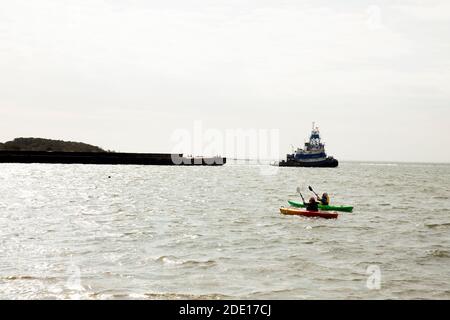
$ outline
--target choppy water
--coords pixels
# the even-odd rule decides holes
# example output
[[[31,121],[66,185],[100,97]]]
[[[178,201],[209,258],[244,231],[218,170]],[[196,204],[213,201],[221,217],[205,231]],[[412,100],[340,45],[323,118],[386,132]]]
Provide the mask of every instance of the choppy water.
[[[0,298],[15,299],[81,298],[88,299],[130,298],[135,299],[225,298],[312,299],[394,299],[415,298],[450,299],[450,165],[343,163],[336,169],[279,168],[276,173],[266,166],[233,163],[213,168],[57,165],[30,165],[0,164]],[[337,220],[312,219],[279,215],[279,209],[290,198],[299,199],[294,190],[300,185],[306,192],[309,183],[319,191],[329,191],[334,203],[353,204],[356,208],[354,213],[342,213]]]

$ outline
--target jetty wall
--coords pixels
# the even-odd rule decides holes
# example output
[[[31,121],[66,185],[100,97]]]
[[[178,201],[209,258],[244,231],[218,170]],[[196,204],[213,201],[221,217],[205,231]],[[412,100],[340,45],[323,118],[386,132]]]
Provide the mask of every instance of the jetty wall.
[[[145,153],[127,153],[105,152],[60,152],[26,151],[0,151],[0,163],[44,163],[67,164],[88,164],[111,165],[170,165],[193,166],[220,166],[226,164],[226,158],[220,157],[186,157],[182,154]]]

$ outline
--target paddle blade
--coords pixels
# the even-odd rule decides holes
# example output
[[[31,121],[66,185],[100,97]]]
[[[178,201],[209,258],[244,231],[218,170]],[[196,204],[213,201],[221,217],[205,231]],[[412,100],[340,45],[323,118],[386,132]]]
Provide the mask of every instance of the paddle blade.
[[[297,187],[296,191],[298,192],[296,193],[301,193],[301,191],[300,187]]]
[[[308,186],[309,190],[313,192],[313,190],[311,186]]]

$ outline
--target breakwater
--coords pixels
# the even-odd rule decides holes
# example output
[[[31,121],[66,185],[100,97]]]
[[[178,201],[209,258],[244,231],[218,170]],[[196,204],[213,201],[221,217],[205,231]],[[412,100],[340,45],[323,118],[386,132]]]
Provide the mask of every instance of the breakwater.
[[[226,158],[222,157],[187,157],[182,154],[146,153],[127,153],[105,152],[56,152],[34,151],[0,151],[0,163],[44,163],[67,164],[87,164],[110,165],[171,165],[194,166],[220,166],[226,164]]]

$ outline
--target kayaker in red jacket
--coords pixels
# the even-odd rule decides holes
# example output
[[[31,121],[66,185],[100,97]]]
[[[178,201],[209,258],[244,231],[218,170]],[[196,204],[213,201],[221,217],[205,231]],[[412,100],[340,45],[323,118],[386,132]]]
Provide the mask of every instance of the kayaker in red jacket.
[[[318,203],[314,197],[312,197],[309,199],[309,203],[304,203],[305,206],[307,211],[319,211],[318,204]]]

